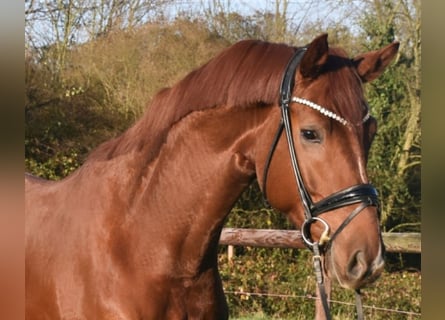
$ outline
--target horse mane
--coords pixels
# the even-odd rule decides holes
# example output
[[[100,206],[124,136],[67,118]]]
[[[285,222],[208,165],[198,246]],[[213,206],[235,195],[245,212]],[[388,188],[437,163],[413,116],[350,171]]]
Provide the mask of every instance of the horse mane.
[[[107,160],[132,151],[138,151],[148,146],[151,151],[146,160],[151,161],[158,153],[171,127],[192,112],[223,106],[236,107],[246,107],[260,104],[269,105],[278,102],[280,81],[284,70],[289,60],[297,48],[282,44],[277,44],[254,40],[243,40],[226,49],[202,66],[191,72],[171,88],[164,88],[156,94],[141,119],[120,136],[105,142],[91,153],[86,161],[101,160]]]
[[[144,158],[148,163],[157,156],[172,126],[192,112],[223,106],[234,107],[247,107],[255,105],[269,105],[278,103],[279,95],[279,88],[285,67],[297,48],[282,44],[270,43],[257,40],[243,40],[227,48],[205,64],[191,72],[171,88],[164,88],[156,94],[141,119],[120,136],[105,142],[90,154],[86,161],[107,160],[134,151],[148,150],[148,154]],[[357,86],[357,76],[350,72],[332,72],[341,69],[348,69],[353,66],[351,60],[345,57],[345,53],[342,49],[330,48],[330,56],[322,74],[328,74],[326,81],[326,97],[329,109],[338,109],[340,114],[348,119],[362,116],[354,116],[353,111],[345,111],[343,106],[357,105],[357,92],[352,92]]]

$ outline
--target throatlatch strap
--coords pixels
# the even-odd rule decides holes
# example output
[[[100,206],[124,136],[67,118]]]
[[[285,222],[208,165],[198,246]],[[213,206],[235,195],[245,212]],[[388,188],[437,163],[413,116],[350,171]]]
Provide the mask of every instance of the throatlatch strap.
[[[278,128],[275,135],[272,143],[272,147],[270,149],[268,154],[267,159],[263,172],[263,183],[262,181],[263,189],[262,187],[264,197],[267,202],[267,190],[266,186],[267,176],[271,162],[274,152],[282,134],[284,127],[283,121],[281,120],[280,120]]]

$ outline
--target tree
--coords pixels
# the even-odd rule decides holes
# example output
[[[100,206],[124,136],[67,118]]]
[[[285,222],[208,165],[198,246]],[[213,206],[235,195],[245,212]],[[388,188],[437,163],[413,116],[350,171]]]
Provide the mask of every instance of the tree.
[[[415,226],[418,230],[420,218],[420,142],[421,138],[420,123],[420,74],[421,66],[420,1],[412,0],[375,0],[363,2],[362,12],[367,12],[359,19],[362,30],[363,45],[371,49],[375,49],[395,40],[401,41],[400,52],[397,60],[389,71],[382,77],[372,83],[368,94],[372,112],[376,114],[379,124],[378,134],[374,143],[369,163],[371,176],[380,187],[382,194],[382,223],[386,229],[390,229]]]

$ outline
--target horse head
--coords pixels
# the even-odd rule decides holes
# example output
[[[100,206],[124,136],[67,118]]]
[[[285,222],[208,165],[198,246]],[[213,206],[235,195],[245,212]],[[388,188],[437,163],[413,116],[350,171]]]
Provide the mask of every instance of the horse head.
[[[379,223],[379,211],[376,191],[369,181],[366,169],[368,153],[377,128],[376,120],[372,117],[364,96],[363,84],[377,78],[385,69],[397,53],[398,43],[393,43],[379,50],[369,52],[350,59],[342,49],[328,47],[327,35],[322,35],[311,42],[307,47],[297,50],[284,75],[281,91],[281,119],[276,135],[276,123],[262,134],[276,137],[272,143],[261,142],[260,148],[264,165],[257,166],[257,176],[270,204],[285,213],[295,225],[301,227],[304,240],[309,247],[317,246],[324,259],[324,272],[332,279],[336,279],[343,287],[357,289],[376,279],[384,268],[384,250]]]

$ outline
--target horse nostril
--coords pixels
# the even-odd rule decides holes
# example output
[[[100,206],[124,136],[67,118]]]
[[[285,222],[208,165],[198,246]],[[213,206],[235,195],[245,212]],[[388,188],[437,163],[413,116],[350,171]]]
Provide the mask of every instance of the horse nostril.
[[[359,280],[365,277],[366,274],[368,269],[364,254],[362,251],[357,251],[352,257],[348,265],[347,271],[350,278],[355,280]]]

